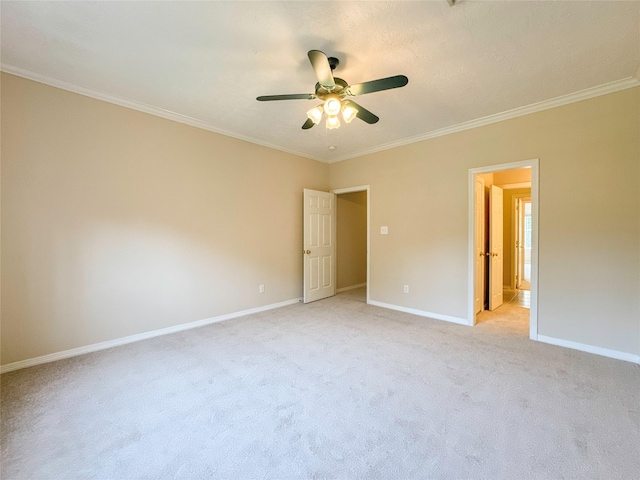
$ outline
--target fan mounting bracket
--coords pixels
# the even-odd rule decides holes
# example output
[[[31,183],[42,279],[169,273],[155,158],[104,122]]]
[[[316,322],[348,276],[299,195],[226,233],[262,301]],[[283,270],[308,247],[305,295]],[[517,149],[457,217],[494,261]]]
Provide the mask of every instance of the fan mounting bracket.
[[[334,57],[328,57],[327,59],[330,67],[332,71],[336,69],[336,68],[339,64],[339,59]]]

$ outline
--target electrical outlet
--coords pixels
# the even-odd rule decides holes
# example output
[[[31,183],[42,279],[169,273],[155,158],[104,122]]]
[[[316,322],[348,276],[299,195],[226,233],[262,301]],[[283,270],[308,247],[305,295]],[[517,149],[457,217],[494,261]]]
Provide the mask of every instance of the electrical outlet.
[[[381,226],[381,234],[385,234],[384,235],[388,234],[388,226]]]
[[[259,285],[259,293],[264,293],[265,291],[265,285]]]
[[[404,289],[403,290],[405,294],[409,293],[409,287],[408,285],[404,285]]]

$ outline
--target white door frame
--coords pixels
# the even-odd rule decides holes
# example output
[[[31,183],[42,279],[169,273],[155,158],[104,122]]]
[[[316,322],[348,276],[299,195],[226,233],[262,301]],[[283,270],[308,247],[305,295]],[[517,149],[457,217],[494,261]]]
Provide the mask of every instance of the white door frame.
[[[485,284],[486,257],[485,232],[485,185],[483,177],[479,176],[474,176],[474,211],[476,215],[474,218],[474,261],[477,267],[474,272],[475,277],[474,281],[474,311],[476,314],[485,310],[486,289]],[[476,190],[479,184],[481,191],[480,199],[478,199],[478,193]],[[475,303],[480,301],[480,309]],[[477,202],[481,199],[481,203]]]
[[[532,223],[531,280],[530,296],[531,300],[530,317],[530,337],[533,341],[538,339],[538,229],[539,195],[539,159],[534,159],[469,169],[468,186],[468,305],[468,324],[472,326],[476,323],[474,287],[475,273],[474,232],[475,218],[474,197],[475,175],[480,174],[528,167],[531,168],[531,189]]]
[[[366,278],[366,303],[370,304],[370,288],[371,284],[370,277],[370,227],[370,206],[371,202],[370,197],[370,185],[362,185],[358,186],[334,189],[330,192],[337,195],[362,191],[366,191],[367,195],[367,244],[366,267],[367,271]]]

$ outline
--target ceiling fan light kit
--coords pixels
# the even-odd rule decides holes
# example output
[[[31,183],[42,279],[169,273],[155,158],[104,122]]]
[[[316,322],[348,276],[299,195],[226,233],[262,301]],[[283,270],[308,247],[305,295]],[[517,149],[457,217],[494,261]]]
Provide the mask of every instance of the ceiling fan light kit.
[[[357,117],[369,124],[377,123],[379,118],[371,112],[352,101],[346,98],[405,86],[408,82],[408,78],[403,75],[394,76],[349,86],[343,79],[333,77],[333,70],[340,64],[336,57],[328,57],[322,52],[318,50],[311,50],[307,54],[316,75],[318,82],[315,87],[315,94],[294,94],[259,96],[256,100],[263,101],[305,99],[311,100],[316,98],[324,102],[307,112],[308,120],[303,124],[302,129],[309,129],[322,120],[322,115],[326,114],[326,129],[335,129],[340,127],[340,120],[338,116],[341,115],[345,123],[349,123]]]
[[[338,128],[341,125],[337,114],[341,114],[343,119],[347,123],[349,123],[357,116],[358,110],[352,106],[340,101],[339,97],[336,98],[332,97],[326,100],[324,104],[313,108],[307,112],[308,118],[312,121],[314,125],[321,121],[323,113],[327,114],[326,128],[330,129]]]

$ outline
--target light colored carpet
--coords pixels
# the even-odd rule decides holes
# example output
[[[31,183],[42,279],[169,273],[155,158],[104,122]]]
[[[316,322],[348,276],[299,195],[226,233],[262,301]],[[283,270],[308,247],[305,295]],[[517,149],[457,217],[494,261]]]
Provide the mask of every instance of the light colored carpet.
[[[509,307],[503,315],[471,328],[365,305],[361,289],[311,304],[301,304],[2,375],[2,479],[183,479],[216,478],[241,479],[340,478],[544,479],[559,478],[637,479],[640,472],[640,367],[632,364],[530,341],[517,322],[509,322]]]

